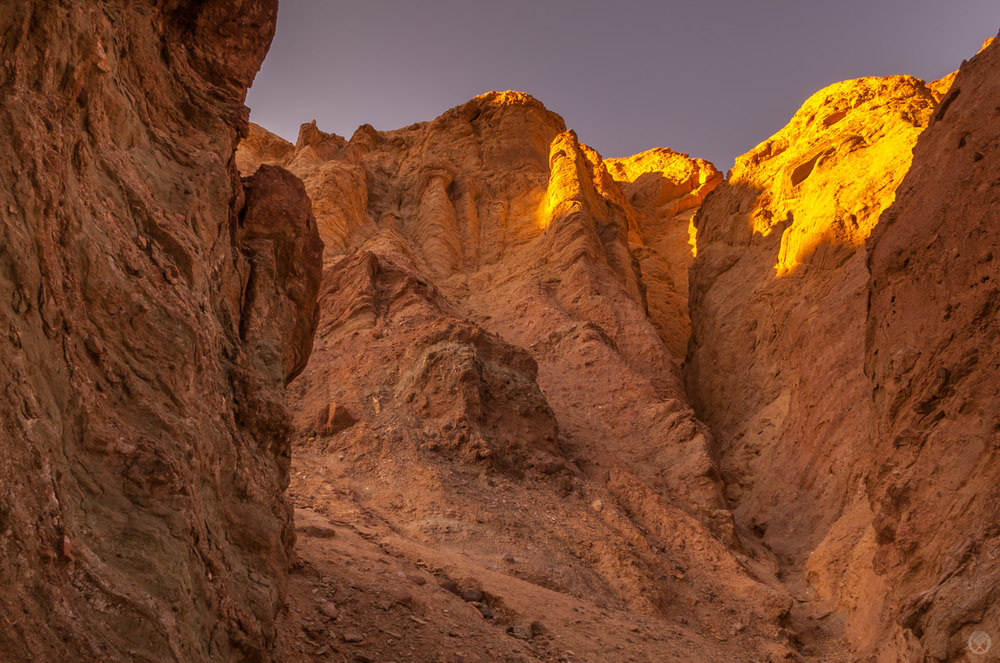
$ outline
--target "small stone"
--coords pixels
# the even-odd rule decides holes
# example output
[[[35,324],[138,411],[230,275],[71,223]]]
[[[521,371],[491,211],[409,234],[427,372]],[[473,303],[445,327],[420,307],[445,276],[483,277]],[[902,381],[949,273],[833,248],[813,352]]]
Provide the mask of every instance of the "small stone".
[[[446,576],[440,578],[438,582],[439,586],[447,591],[457,595],[461,594],[457,584],[452,580]]]
[[[541,622],[537,621],[532,621],[529,626],[530,632],[533,638],[541,635],[545,633],[547,629],[545,627]]]
[[[339,614],[339,609],[332,603],[328,601],[319,602],[318,610],[323,616],[329,620],[335,620]]]
[[[466,589],[461,592],[460,596],[464,601],[469,602],[479,602],[483,601],[484,597],[483,593],[481,591],[474,589]]]
[[[411,574],[406,577],[415,585],[421,586],[425,585],[427,581],[423,576],[416,574]]]
[[[495,615],[489,605],[484,603],[476,605],[476,607],[482,615],[484,619],[493,619]]]
[[[360,631],[352,630],[347,630],[342,633],[342,640],[346,643],[359,643],[365,641],[365,636]]]
[[[594,511],[599,512],[603,511],[603,503],[601,499],[597,499],[592,502],[591,506]]]
[[[520,640],[529,641],[533,637],[529,627],[521,626],[509,626],[506,631],[508,635]]]
[[[317,434],[331,436],[336,434],[352,426],[356,423],[356,418],[342,405],[334,401],[323,406],[316,414],[312,430]]]
[[[515,558],[512,554],[508,552],[503,555],[502,560],[505,564],[506,563],[512,564],[516,562]]]
[[[310,637],[318,640],[322,640],[326,638],[328,632],[326,626],[315,622],[307,622],[302,624],[302,630]]]
[[[88,336],[84,343],[86,350],[92,355],[99,358],[103,352],[103,347],[100,339],[94,336]]]

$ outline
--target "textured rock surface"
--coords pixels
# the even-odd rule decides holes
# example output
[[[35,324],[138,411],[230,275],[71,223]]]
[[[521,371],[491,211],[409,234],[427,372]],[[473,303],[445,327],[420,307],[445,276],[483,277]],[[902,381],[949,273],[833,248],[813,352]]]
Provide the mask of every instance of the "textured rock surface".
[[[635,221],[631,249],[638,259],[650,317],[674,357],[681,358],[685,355],[690,333],[688,306],[688,271],[696,250],[694,233],[693,216],[708,194],[723,181],[723,176],[709,162],[663,148],[658,148],[626,158],[608,159],[605,163],[611,176],[619,183],[634,212]]]
[[[907,76],[840,82],[812,96],[784,130],[738,160],[729,180],[708,197],[696,218],[698,253],[691,272],[692,337],[685,373],[692,403],[715,434],[727,496],[739,527],[757,534],[776,555],[787,585],[798,599],[788,621],[809,654],[846,655],[853,660],[959,660],[970,632],[998,626],[991,604],[998,584],[987,563],[996,535],[995,478],[991,472],[996,420],[992,387],[997,366],[988,349],[995,334],[991,223],[996,214],[996,51],[988,48],[957,74],[928,86]]]
[[[782,131],[737,161],[729,180],[710,195],[696,218],[698,253],[692,272],[691,305],[693,333],[686,370],[689,391],[696,408],[717,436],[729,498],[742,525],[757,530],[774,550],[790,555],[813,549],[824,536],[860,480],[853,469],[857,454],[867,453],[869,388],[863,374],[866,270],[863,243],[909,167],[912,147],[934,108],[934,97],[920,81],[904,77],[841,82],[813,95]]]
[[[1000,95],[1000,45],[991,45],[962,67],[915,149],[912,168],[897,191],[896,202],[882,217],[872,237],[868,260],[871,273],[865,368],[874,389],[875,440],[873,470],[865,483],[873,504],[875,538],[874,571],[885,579],[884,627],[900,626],[912,657],[926,656],[930,660],[962,660],[969,635],[979,629],[992,633],[995,647],[1000,619],[1000,575],[995,562],[1000,551],[1000,468],[996,454],[1000,438],[1000,354],[998,350],[1000,289],[998,222],[1000,215],[1000,152],[998,102]]]
[[[283,496],[289,463],[284,384],[302,366],[310,348],[320,264],[315,226],[301,188],[278,170],[263,171],[249,182],[246,198],[233,163],[235,143],[246,127],[245,91],[264,55],[275,26],[276,2],[61,2],[5,3],[0,9],[0,330],[0,384],[4,385],[0,424],[0,646],[3,660],[84,661],[265,660],[275,635],[274,618],[282,600],[291,531],[289,506]],[[289,311],[292,317],[274,321],[276,311]]]
[[[327,247],[320,323],[314,356],[292,391],[297,427],[303,434],[292,491],[298,504],[320,513],[365,513],[394,533],[389,548],[398,556],[443,568],[472,564],[481,572],[506,573],[565,597],[649,617],[662,627],[680,624],[686,637],[719,657],[778,655],[787,648],[777,635],[790,601],[771,574],[771,561],[756,551],[741,551],[720,488],[709,435],[687,404],[680,373],[666,343],[682,347],[687,334],[683,320],[658,329],[647,314],[647,293],[655,292],[661,312],[683,304],[670,275],[689,265],[688,216],[720,178],[711,165],[663,150],[607,164],[539,102],[519,92],[492,92],[446,112],[435,120],[384,133],[363,125],[349,141],[305,124],[295,147],[260,150],[273,139],[248,140],[239,158],[246,174],[263,162],[283,164],[305,181]],[[571,627],[592,658],[604,655],[598,634]],[[501,604],[523,608],[523,594],[510,593]],[[498,550],[515,551],[516,564],[501,563]],[[329,425],[339,407],[348,425]],[[708,597],[733,596],[724,610]],[[732,620],[752,626],[731,634]],[[661,271],[646,275],[642,260]]]

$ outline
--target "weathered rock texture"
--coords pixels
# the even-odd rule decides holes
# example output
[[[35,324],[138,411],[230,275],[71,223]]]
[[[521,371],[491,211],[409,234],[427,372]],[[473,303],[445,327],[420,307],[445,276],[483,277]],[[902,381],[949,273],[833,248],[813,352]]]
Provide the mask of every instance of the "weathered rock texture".
[[[991,388],[997,367],[987,348],[995,331],[991,220],[996,213],[996,49],[991,47],[952,77],[928,86],[907,76],[839,82],[811,97],[782,131],[737,161],[728,181],[710,195],[696,216],[698,254],[691,271],[692,336],[685,372],[691,402],[715,435],[727,496],[739,528],[757,533],[776,554],[800,608],[791,612],[789,625],[813,641],[811,653],[836,652],[845,641],[852,657],[878,656],[880,660],[957,660],[973,626],[997,621],[991,605],[997,578],[984,567],[996,536],[996,480],[990,469],[996,420]]]
[[[865,482],[874,512],[875,548],[872,565],[887,587],[883,617],[891,626],[900,625],[912,659],[921,655],[930,660],[962,660],[970,633],[979,629],[991,632],[996,646],[1000,615],[1000,577],[996,561],[1000,552],[1000,344],[1000,284],[998,220],[1000,216],[1000,45],[994,43],[962,67],[915,148],[912,167],[897,191],[896,202],[882,217],[871,238],[867,263],[871,272],[865,366],[874,390],[873,470]]]
[[[779,553],[791,554],[815,548],[828,531],[861,478],[854,471],[857,454],[867,454],[869,387],[863,375],[867,271],[863,244],[909,167],[912,147],[934,108],[933,94],[916,78],[896,77],[840,82],[812,96],[782,131],[737,161],[728,181],[709,196],[696,219],[698,254],[692,269],[691,305],[693,329],[687,368],[689,391],[697,410],[716,434],[730,499],[739,522],[755,530]]]
[[[327,249],[316,352],[293,391],[296,423],[303,434],[296,499],[320,511],[337,509],[322,477],[332,477],[359,497],[363,510],[392,528],[395,550],[455,556],[568,595],[680,624],[701,647],[720,656],[781,654],[778,632],[790,600],[770,574],[768,560],[741,553],[718,478],[710,435],[687,404],[680,373],[668,346],[684,347],[687,322],[668,313],[683,308],[684,293],[676,287],[691,258],[688,217],[720,178],[710,164],[662,150],[608,163],[565,128],[563,120],[527,94],[492,91],[425,123],[383,133],[363,125],[349,141],[305,124],[294,148],[254,130],[238,158],[247,175],[260,163],[282,163],[305,181]],[[497,550],[516,550],[519,563],[504,570]],[[718,640],[709,634],[731,630],[733,620],[752,626]],[[732,596],[726,612],[709,597]]]
[[[723,181],[723,176],[711,163],[663,148],[658,148],[626,158],[608,159],[605,163],[611,176],[619,183],[634,212],[635,226],[631,248],[638,260],[646,295],[649,316],[660,333],[672,355],[680,359],[685,355],[690,333],[688,297],[688,274],[690,262],[696,251],[693,216],[708,194]]]
[[[233,162],[235,143],[247,126],[243,95],[267,49],[275,24],[276,2],[144,2],[5,2],[0,9],[0,378],[5,394],[0,409],[0,659],[20,661],[179,661],[268,659],[293,531],[286,499],[289,424],[283,386],[305,363],[313,333],[321,249],[302,185],[278,169],[262,170],[243,189]]]

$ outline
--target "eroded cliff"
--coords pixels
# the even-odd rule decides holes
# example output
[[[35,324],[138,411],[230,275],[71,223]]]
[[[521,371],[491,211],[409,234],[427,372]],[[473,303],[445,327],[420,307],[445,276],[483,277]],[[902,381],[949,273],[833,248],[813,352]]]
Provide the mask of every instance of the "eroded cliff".
[[[13,660],[369,660],[435,656],[479,660],[961,660],[971,631],[998,629],[996,446],[998,440],[996,238],[1000,46],[988,47],[956,74],[927,85],[906,75],[841,82],[812,96],[782,131],[738,160],[726,183],[711,164],[661,148],[623,159],[602,159],[537,100],[518,92],[489,92],[426,122],[389,132],[363,126],[349,140],[304,124],[295,146],[248,123],[242,100],[274,30],[276,3],[63,1],[0,7],[0,385],[0,654]],[[302,542],[295,562],[288,487],[290,468]]]
[[[65,1],[5,3],[0,9],[0,182],[0,381],[5,387],[0,417],[0,650],[5,660],[81,661],[266,660],[275,637],[274,619],[282,603],[292,531],[287,500],[289,419],[284,402],[284,384],[302,368],[312,342],[321,248],[302,184],[279,170],[262,170],[243,186],[233,163],[235,144],[248,125],[243,97],[265,53],[275,26],[276,3]]]
[[[1000,551],[1000,495],[997,456],[1000,434],[998,319],[1000,270],[995,259],[1000,249],[997,221],[1000,216],[1000,142],[998,136],[1000,45],[995,43],[963,65],[914,150],[913,164],[899,188],[894,204],[882,216],[869,244],[868,265],[870,272],[865,365],[874,392],[872,468],[865,484],[874,513],[873,569],[884,581],[883,626],[901,628],[899,647],[911,657],[923,655],[931,660],[961,660],[971,632],[982,630],[995,636],[1000,622],[997,600],[1000,582],[995,559]]]
[[[486,587],[496,624],[517,627],[538,616],[531,594],[543,588],[560,597],[544,618],[589,659],[610,655],[606,638],[575,626],[571,605],[593,605],[649,620],[648,656],[661,646],[678,653],[677,631],[719,657],[749,651],[760,659],[790,651],[778,635],[790,600],[771,573],[770,561],[740,547],[721,490],[709,432],[689,408],[672,348],[686,345],[686,319],[669,313],[686,309],[682,275],[692,258],[688,218],[722,177],[707,163],[665,149],[607,163],[539,102],[519,92],[491,92],[423,123],[384,133],[363,125],[349,141],[305,124],[295,147],[254,128],[237,159],[248,174],[260,163],[282,163],[306,182],[327,248],[317,350],[292,393],[301,439],[292,491],[305,517],[363,512],[374,531],[391,531],[382,544],[398,558]],[[410,588],[421,595],[408,605],[424,620],[436,593]],[[511,640],[487,621],[485,638]],[[519,581],[507,587],[487,580],[504,575]],[[724,608],[710,597],[731,596]]]
[[[710,195],[696,217],[698,254],[691,271],[692,338],[684,374],[696,410],[714,432],[728,499],[739,527],[754,533],[775,553],[786,582],[798,599],[789,619],[807,654],[878,660],[963,660],[968,638],[976,629],[995,630],[998,621],[990,606],[997,582],[985,561],[994,542],[996,483],[990,473],[996,417],[990,394],[997,366],[989,357],[989,340],[995,333],[991,220],[996,215],[996,78],[998,50],[989,46],[955,75],[929,85],[905,76],[838,83],[812,96],[783,130],[738,160],[728,180]]]

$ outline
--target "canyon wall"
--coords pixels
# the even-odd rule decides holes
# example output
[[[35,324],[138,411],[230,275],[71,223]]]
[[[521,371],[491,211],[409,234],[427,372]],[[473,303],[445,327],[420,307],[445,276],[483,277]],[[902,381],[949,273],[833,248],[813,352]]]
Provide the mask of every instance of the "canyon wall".
[[[0,649],[5,660],[128,661],[268,660],[293,537],[287,500],[289,422],[283,387],[304,365],[312,340],[322,250],[302,183],[279,169],[262,170],[242,184],[233,161],[235,145],[248,126],[244,98],[275,28],[276,2],[147,2],[55,0],[51,2],[5,3],[0,9],[0,350],[4,397],[0,415]]]
[[[788,585],[802,600],[822,607],[791,617],[792,627],[825,637],[832,652],[843,639],[853,656],[887,660],[953,660],[976,626],[997,626],[990,604],[997,584],[982,560],[990,556],[996,488],[989,469],[996,437],[988,387],[997,364],[982,347],[995,332],[990,291],[992,238],[987,222],[995,212],[995,87],[996,47],[990,47],[955,75],[929,85],[908,77],[869,78],[835,84],[811,97],[783,130],[738,160],[728,180],[710,195],[696,216],[697,254],[691,273],[692,336],[684,374],[695,410],[714,432],[727,497],[740,530],[756,534],[776,554]]]
[[[691,271],[692,336],[686,367],[688,391],[698,413],[716,434],[727,495],[737,521],[789,562],[801,559],[824,542],[838,548],[816,572],[815,584],[825,586],[844,575],[842,562],[859,543],[856,532],[840,535],[834,525],[840,518],[865,520],[864,501],[857,502],[871,451],[870,388],[863,374],[867,279],[864,243],[909,168],[912,148],[934,109],[935,96],[923,83],[908,76],[840,82],[813,95],[780,133],[738,159],[727,181],[710,196],[696,217],[698,254]]]
[[[491,91],[426,122],[389,132],[361,126],[349,141],[306,123],[294,146],[253,127],[236,158],[246,175],[263,163],[283,165],[305,181],[327,249],[315,354],[291,393],[298,431],[296,503],[322,513],[336,508],[341,490],[357,496],[359,515],[392,532],[386,545],[402,556],[458,556],[492,573],[507,573],[570,597],[679,624],[695,647],[725,658],[752,651],[758,660],[790,652],[779,634],[791,600],[774,577],[772,560],[754,548],[742,550],[724,500],[710,433],[689,408],[673,347],[685,347],[687,320],[668,312],[686,310],[686,294],[678,287],[691,260],[689,217],[721,177],[709,163],[664,150],[608,162],[566,129],[562,119],[528,94]],[[517,551],[504,562],[500,550]]]
[[[916,146],[911,169],[897,190],[896,201],[882,216],[870,240],[867,259],[870,272],[865,366],[874,394],[874,440],[866,487],[874,512],[874,571],[886,580],[886,616],[903,629],[902,638],[930,660],[955,660],[964,653],[970,633],[979,629],[992,633],[996,644],[1000,617],[1000,578],[996,562],[1000,547],[1000,470],[996,459],[1000,438],[1000,352],[996,343],[1000,334],[998,270],[1000,202],[1000,44],[995,43],[963,65]]]

